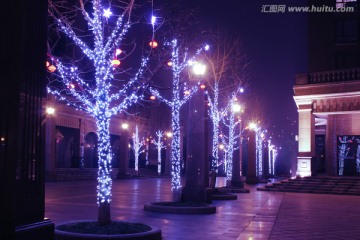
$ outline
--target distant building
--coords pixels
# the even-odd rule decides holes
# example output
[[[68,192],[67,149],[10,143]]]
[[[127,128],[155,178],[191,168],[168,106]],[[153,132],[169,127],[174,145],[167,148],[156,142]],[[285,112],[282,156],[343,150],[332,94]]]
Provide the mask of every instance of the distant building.
[[[46,179],[50,181],[76,179],[83,179],[96,178],[98,165],[97,150],[98,139],[96,125],[94,119],[88,114],[82,111],[78,111],[71,107],[56,101],[50,94],[43,105],[47,108],[54,109],[54,112],[47,113],[45,121],[46,128],[45,151],[45,159]],[[131,139],[134,132],[136,124],[139,126],[140,138],[146,142],[144,151],[139,157],[139,168],[151,168],[156,175],[157,169],[157,151],[151,141],[155,137],[155,131],[160,129],[164,131],[168,130],[165,126],[170,123],[164,119],[158,122],[160,114],[157,111],[164,111],[164,108],[155,107],[141,110],[141,116],[136,117],[125,114],[120,114],[112,119],[110,123],[110,141],[113,157],[112,161],[113,173],[113,178],[120,177],[125,177],[129,174],[134,174],[134,155],[131,149]],[[165,173],[165,165],[163,162],[162,172]]]
[[[325,174],[331,176],[360,176],[360,42],[360,14],[359,10],[360,4],[357,0],[333,0],[331,6],[335,9],[346,7],[353,7],[354,12],[309,13],[308,22],[308,58],[308,73],[297,74],[294,89],[294,98],[299,112],[299,126],[297,174],[303,176],[319,174]],[[309,6],[329,6],[330,1],[316,0],[309,0]]]

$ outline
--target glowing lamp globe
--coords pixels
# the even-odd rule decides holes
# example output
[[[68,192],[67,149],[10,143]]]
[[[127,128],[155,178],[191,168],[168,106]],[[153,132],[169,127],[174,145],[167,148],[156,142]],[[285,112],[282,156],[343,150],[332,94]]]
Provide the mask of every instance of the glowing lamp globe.
[[[205,89],[206,87],[206,85],[205,84],[201,84],[200,87],[201,89]]]
[[[150,100],[155,100],[156,98],[156,97],[152,95],[151,97],[150,95]]]
[[[152,48],[156,48],[158,45],[158,43],[154,40],[153,40],[149,42],[149,46]]]
[[[72,83],[71,82],[68,86],[68,88],[74,89],[75,87],[76,86]]]
[[[129,128],[129,125],[126,123],[124,123],[121,125],[122,129],[126,129],[125,130]]]
[[[173,136],[172,132],[167,132],[166,135],[169,139],[170,138]]]
[[[115,66],[115,67],[120,65],[120,60],[119,60],[115,58],[115,59],[112,60],[112,65]]]
[[[232,103],[232,111],[236,113],[239,112],[241,112],[241,106],[238,104],[234,103],[233,105]]]
[[[54,72],[56,71],[56,67],[54,65],[50,65],[48,68],[49,71],[53,73]]]
[[[122,50],[120,49],[116,49],[115,52],[116,55],[120,55],[122,52]]]
[[[200,63],[196,63],[194,64],[192,69],[194,74],[197,75],[204,75],[206,71],[206,65]]]
[[[167,66],[171,67],[173,64],[173,62],[172,61],[168,61],[167,64]]]
[[[189,95],[190,93],[190,91],[189,90],[185,90],[184,93],[185,95]]]
[[[257,128],[257,124],[253,122],[249,124],[249,128],[252,130],[256,130]]]
[[[55,108],[51,107],[47,107],[46,109],[46,113],[49,115],[53,115],[55,112]]]

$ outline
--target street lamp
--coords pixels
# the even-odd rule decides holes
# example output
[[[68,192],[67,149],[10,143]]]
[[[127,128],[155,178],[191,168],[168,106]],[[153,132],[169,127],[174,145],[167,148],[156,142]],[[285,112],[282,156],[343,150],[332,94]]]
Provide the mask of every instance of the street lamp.
[[[127,130],[129,127],[128,123],[122,123],[121,127],[122,129]]]
[[[206,65],[203,64],[199,62],[197,62],[193,63],[193,65],[192,70],[195,75],[202,76],[205,74],[206,70]]]
[[[46,109],[46,113],[49,115],[54,115],[55,111],[55,108],[51,107],[47,107]]]

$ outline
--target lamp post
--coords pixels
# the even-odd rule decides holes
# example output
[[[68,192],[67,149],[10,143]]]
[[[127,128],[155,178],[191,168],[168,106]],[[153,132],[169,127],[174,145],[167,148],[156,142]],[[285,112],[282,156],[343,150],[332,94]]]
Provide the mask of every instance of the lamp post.
[[[121,125],[122,133],[120,139],[120,146],[121,144],[120,153],[120,157],[119,155],[120,160],[118,164],[118,172],[117,177],[118,179],[122,179],[127,178],[127,172],[129,157],[129,146],[128,148],[129,142],[129,125],[127,122],[123,122]]]
[[[257,169],[257,140],[256,142],[257,136],[256,138],[258,128],[256,123],[252,122],[253,123],[250,123],[248,127],[250,130],[248,134],[249,135],[248,146],[248,167],[246,179],[246,183],[251,184],[255,184],[258,182]]]
[[[203,90],[205,85],[203,85],[198,93],[197,92],[189,102],[188,132],[187,137],[187,150],[186,173],[186,182],[183,191],[183,197],[185,201],[194,202],[207,202],[211,201],[209,185],[209,177],[208,172],[209,166],[208,140],[207,136],[208,132],[207,105],[205,94]],[[205,65],[198,63],[194,63],[192,70],[189,74],[190,80],[199,81],[204,77],[206,69]]]
[[[231,186],[233,187],[242,188],[244,187],[244,183],[242,181],[242,167],[241,169],[242,161],[242,135],[241,137],[242,130],[242,126],[241,117],[238,123],[239,125],[239,159],[233,158],[232,171]],[[238,113],[239,114],[243,113],[243,108],[238,103],[234,102],[231,107],[232,114]]]

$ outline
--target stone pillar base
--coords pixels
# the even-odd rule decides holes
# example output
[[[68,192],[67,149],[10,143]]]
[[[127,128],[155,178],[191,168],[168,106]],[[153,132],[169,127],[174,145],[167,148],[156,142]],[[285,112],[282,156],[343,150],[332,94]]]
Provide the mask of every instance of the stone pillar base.
[[[206,187],[187,187],[185,186],[182,191],[182,197],[181,201],[188,202],[200,202],[210,204],[212,201],[212,196],[211,198],[212,190],[213,189]]]
[[[231,186],[234,187],[239,188],[243,188],[244,186],[244,182],[241,180],[231,180]]]
[[[40,239],[53,240],[54,238],[54,223],[52,223],[48,218],[43,221],[25,225],[17,226],[0,226],[1,231],[0,232],[0,239],[13,240],[29,240]]]
[[[246,183],[249,184],[254,184],[258,183],[258,177],[256,176],[246,176]]]
[[[301,156],[297,157],[297,170],[296,175],[302,177],[312,176],[311,175],[311,157],[299,157]]]

